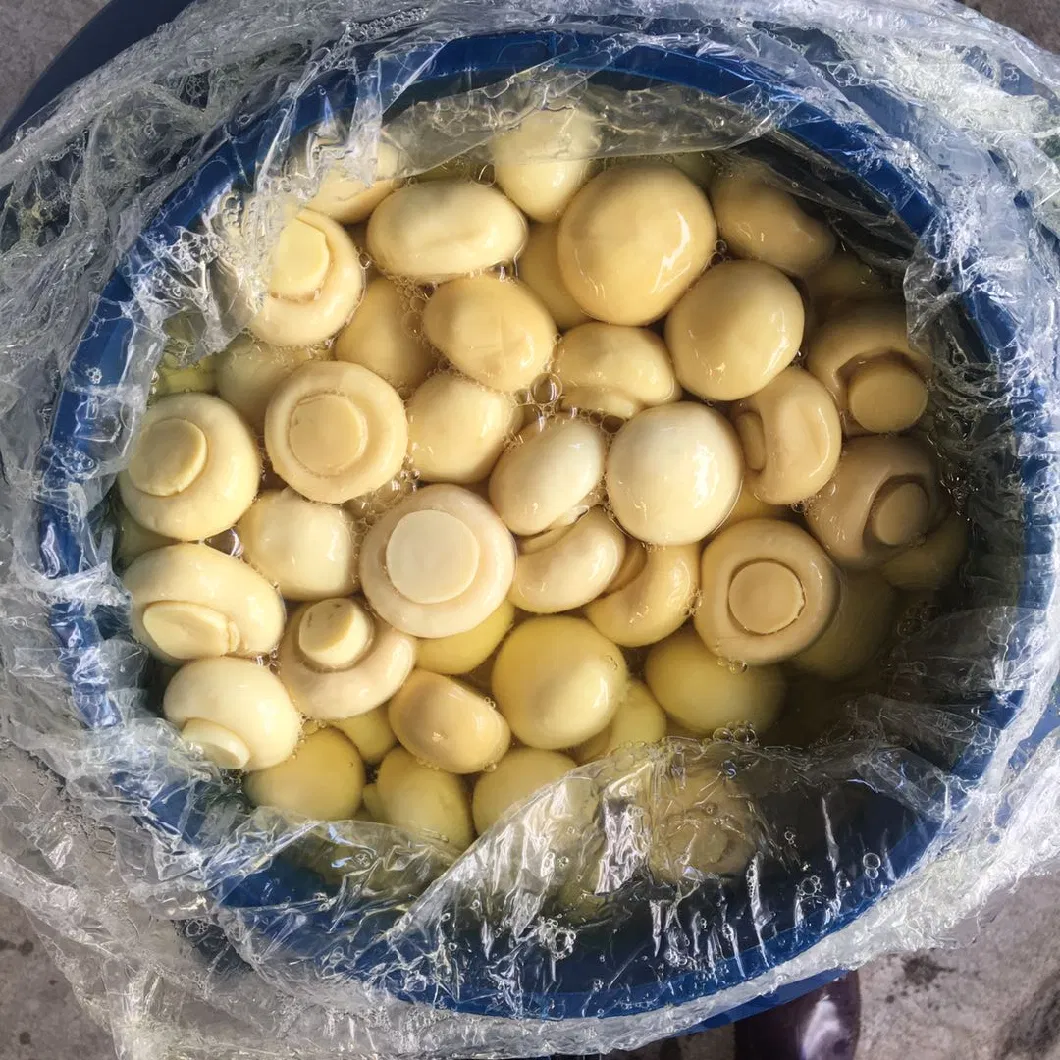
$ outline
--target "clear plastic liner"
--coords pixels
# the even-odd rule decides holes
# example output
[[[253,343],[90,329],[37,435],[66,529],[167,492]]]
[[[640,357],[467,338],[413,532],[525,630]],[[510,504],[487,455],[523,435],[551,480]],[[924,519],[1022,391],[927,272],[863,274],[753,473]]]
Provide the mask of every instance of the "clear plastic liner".
[[[60,966],[126,1057],[522,1056],[626,1049],[687,1030],[774,992],[894,950],[940,943],[997,890],[1054,865],[1060,850],[1060,761],[1053,690],[1060,650],[1057,573],[1060,310],[1060,60],[946,0],[897,0],[884,6],[836,0],[420,4],[207,0],[67,93],[0,156],[0,398],[4,487],[0,510],[0,890],[24,904]],[[929,432],[973,539],[958,585],[904,616],[897,645],[870,682],[825,699],[811,688],[781,724],[787,746],[726,732],[712,745],[684,739],[615,752],[533,795],[463,854],[379,824],[293,822],[244,802],[235,779],[206,764],[160,717],[147,654],[131,640],[105,496],[122,465],[163,353],[189,365],[228,344],[261,294],[261,266],[289,209],[315,194],[330,163],[368,181],[383,139],[398,150],[403,173],[422,173],[462,155],[487,166],[489,138],[536,109],[574,101],[601,117],[600,156],[666,155],[693,169],[741,156],[818,204],[847,244],[905,290],[912,330],[931,345],[936,363]],[[117,327],[132,354],[115,379],[73,357],[81,338]],[[667,82],[666,52],[713,63],[715,96]],[[867,183],[890,166],[910,181],[896,214]],[[475,39],[505,33],[507,72],[483,75]],[[466,68],[443,84],[424,79],[453,42],[466,50]],[[257,158],[231,191],[216,169]],[[77,445],[55,427],[72,401]],[[144,228],[173,194],[165,227]],[[255,147],[224,154],[251,131]]]

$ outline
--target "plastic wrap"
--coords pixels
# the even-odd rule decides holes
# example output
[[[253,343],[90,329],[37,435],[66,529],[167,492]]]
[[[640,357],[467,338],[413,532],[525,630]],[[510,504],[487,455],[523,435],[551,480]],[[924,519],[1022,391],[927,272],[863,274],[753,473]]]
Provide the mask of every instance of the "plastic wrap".
[[[686,3],[389,4],[204,2],[70,91],[0,157],[0,401],[5,489],[0,504],[0,889],[24,904],[79,994],[128,1057],[518,1056],[627,1049],[796,994],[803,984],[894,950],[937,944],[999,888],[1056,863],[1060,780],[1054,694],[1060,638],[1057,592],[1060,144],[1060,61],[952,3],[910,0],[870,6],[839,0],[692,0]],[[848,244],[904,287],[913,331],[930,343],[936,362],[930,430],[974,539],[958,584],[931,607],[910,610],[899,643],[867,688],[829,704],[809,693],[773,742],[675,740],[591,763],[537,794],[462,855],[381,825],[295,823],[245,803],[234,780],[203,762],[158,715],[145,654],[131,639],[105,502],[163,354],[189,365],[229,342],[260,292],[253,282],[290,203],[308,200],[338,157],[352,176],[368,179],[383,136],[418,173],[470,152],[535,108],[573,99],[603,116],[602,155],[733,153],[760,160],[819,204]],[[757,850],[745,872],[669,873],[675,850],[696,845],[700,814],[722,815],[735,867],[750,836]]]

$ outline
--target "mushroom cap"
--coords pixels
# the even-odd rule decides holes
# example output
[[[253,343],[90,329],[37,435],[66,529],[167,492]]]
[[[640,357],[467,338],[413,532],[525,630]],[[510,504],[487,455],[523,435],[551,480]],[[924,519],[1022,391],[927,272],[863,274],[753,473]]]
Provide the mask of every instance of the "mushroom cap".
[[[595,177],[576,194],[559,221],[557,251],[562,282],[580,306],[592,316],[607,323],[641,326],[661,318],[708,265],[715,249],[716,227],[711,206],[703,192],[676,167],[661,163],[636,163],[608,169]]]
[[[320,347],[298,346],[274,346],[243,332],[218,356],[216,372],[218,395],[233,406],[248,424],[259,434],[263,431],[266,408],[275,388],[299,366],[309,360],[322,359],[325,355]]]
[[[546,750],[570,748],[599,733],[610,722],[626,689],[627,667],[621,652],[584,619],[567,616],[547,616],[530,619],[514,629],[502,646],[493,667],[492,682],[493,694],[514,735],[524,744]]]
[[[541,788],[559,779],[577,766],[571,758],[558,752],[531,748],[515,748],[508,752],[492,770],[481,775],[475,783],[472,801],[472,812],[476,830],[481,834],[487,831],[511,808]]]
[[[389,751],[397,745],[397,739],[390,725],[386,706],[381,706],[354,717],[335,719],[332,723],[356,748],[364,763],[370,765],[378,765]]]
[[[488,660],[501,643],[514,623],[515,609],[507,599],[500,606],[480,623],[466,632],[419,642],[417,654],[417,667],[437,673],[450,675],[467,674]]]
[[[709,269],[675,305],[666,319],[665,337],[678,379],[685,389],[706,400],[740,400],[760,390],[793,361],[804,335],[805,311],[799,290],[781,271],[761,261],[725,261]]]
[[[405,410],[397,391],[367,368],[344,362],[309,362],[294,371],[275,391],[266,410],[264,442],[275,471],[293,488],[311,500],[329,503],[341,503],[380,487],[399,472],[408,444]]]
[[[167,719],[182,728],[192,721],[204,720],[236,736],[247,750],[245,761],[232,763],[223,756],[227,748],[219,742],[201,746],[207,757],[214,758],[217,750],[222,752],[220,765],[230,768],[234,765],[251,771],[269,768],[287,759],[294,751],[301,729],[301,719],[283,685],[267,668],[249,660],[229,658],[216,658],[190,662],[181,668],[168,684],[163,699],[163,711]]]
[[[474,838],[474,828],[471,816],[470,800],[462,778],[419,762],[405,748],[397,747],[389,753],[380,765],[375,787],[378,815],[373,809],[373,817],[400,828],[417,833],[425,833],[461,850],[469,846]]]
[[[578,304],[564,285],[559,271],[557,246],[558,228],[555,224],[545,225],[537,224],[530,227],[526,243],[516,262],[518,278],[533,291],[544,305],[560,330],[565,331],[589,320],[589,316]]]
[[[285,613],[283,602],[275,588],[244,562],[201,544],[181,543],[149,551],[130,564],[122,580],[132,598],[131,619],[133,636],[164,662],[178,663],[192,659],[233,654],[251,656],[267,655],[274,650],[282,635]]]
[[[392,699],[388,709],[390,723],[400,743],[419,760],[435,767],[459,774],[479,772],[495,764],[507,751],[510,741],[510,731],[506,722],[488,699],[464,684],[450,677],[415,669]]]
[[[188,393],[162,398],[146,410],[132,444],[128,466],[117,477],[122,502],[138,524],[158,534],[186,541],[200,540],[217,534],[232,526],[255,499],[262,468],[257,445],[249,428],[230,405],[218,398],[202,393]]]
[[[657,743],[666,736],[666,714],[643,682],[630,680],[626,693],[608,727],[573,750],[572,754],[580,765],[610,754],[624,746],[643,743]]]
[[[669,545],[686,544],[703,539],[719,525],[738,498],[744,464],[736,434],[719,412],[698,403],[684,401],[648,409],[631,418],[614,437],[607,461],[606,475],[607,495],[613,512],[624,529],[634,537],[651,544]]]
[[[392,144],[382,141],[378,144],[375,162],[375,179],[369,184],[347,176],[342,158],[329,165],[316,196],[307,204],[307,208],[322,214],[344,225],[360,224],[369,217],[379,203],[393,191],[398,182],[395,177],[401,166],[401,156]]]
[[[472,182],[440,180],[402,186],[386,198],[374,211],[368,223],[367,241],[370,255],[384,272],[424,283],[439,283],[456,277],[471,275],[515,259],[526,241],[527,225],[522,213],[496,188]]]
[[[327,341],[345,325],[360,301],[364,285],[364,270],[356,247],[343,227],[335,221],[311,210],[302,210],[282,231],[272,255],[268,290],[264,304],[248,325],[251,332],[263,341],[282,346],[306,346]]]

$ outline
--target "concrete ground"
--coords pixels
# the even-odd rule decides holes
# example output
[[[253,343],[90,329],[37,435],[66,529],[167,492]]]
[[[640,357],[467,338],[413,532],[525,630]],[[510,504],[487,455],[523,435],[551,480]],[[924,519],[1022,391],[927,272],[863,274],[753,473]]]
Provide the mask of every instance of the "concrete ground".
[[[879,960],[862,971],[863,1027],[860,1060],[1060,1060],[1060,885],[1060,878],[1026,880],[1014,893],[1002,897],[982,919],[977,938],[969,946]],[[64,978],[49,958],[19,906],[0,897],[0,1060],[106,1060],[115,1054],[109,1036],[89,1021],[77,1004]],[[12,111],[19,98],[64,43],[103,4],[103,0],[0,0],[0,119]],[[969,0],[971,6],[1060,52],[1060,0]],[[731,1031],[723,1030],[680,1040],[665,1051],[667,1060],[720,1060],[731,1055]]]

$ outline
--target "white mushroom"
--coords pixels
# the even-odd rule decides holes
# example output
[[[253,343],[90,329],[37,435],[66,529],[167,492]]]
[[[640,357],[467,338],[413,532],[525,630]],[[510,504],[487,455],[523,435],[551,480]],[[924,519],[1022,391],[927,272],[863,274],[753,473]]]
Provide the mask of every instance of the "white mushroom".
[[[450,372],[435,374],[418,388],[407,405],[410,464],[424,482],[478,483],[489,475],[500,456],[506,443],[521,422],[520,409],[511,395],[486,388],[478,383]]]
[[[362,545],[360,575],[363,590],[374,611],[397,628],[420,638],[442,637],[471,630],[495,611],[506,597],[514,573],[515,551],[511,536],[491,508],[479,496],[457,486],[437,485],[421,489],[383,515],[369,530]]]
[[[571,525],[554,529],[520,541],[514,576],[508,599],[520,610],[537,613],[552,613],[576,609],[596,599],[612,581],[619,570],[626,548],[626,538],[602,507],[594,507]]]
[[[516,627],[501,647],[492,671],[492,690],[499,706],[514,735],[525,745],[547,750],[558,750],[576,746],[606,728],[625,694],[628,676],[626,664],[620,650],[585,620],[567,616],[535,617]]]
[[[877,571],[845,571],[842,579],[837,608],[829,625],[812,645],[791,660],[798,669],[835,681],[850,677],[866,668],[877,655],[894,627],[898,596]]]
[[[573,196],[589,177],[592,169],[592,157],[600,143],[600,133],[592,116],[572,105],[556,110],[541,110],[527,116],[516,129],[497,136],[490,142],[497,182],[512,201],[533,219],[542,222],[557,221]]]
[[[476,781],[472,799],[472,812],[475,827],[479,834],[486,832],[513,806],[521,802],[535,792],[559,779],[577,765],[572,759],[558,752],[529,748],[517,748],[508,752],[492,770],[481,775]]]
[[[806,313],[797,287],[781,272],[769,264],[751,261],[726,261],[708,270],[675,305],[666,320],[665,337],[681,386],[704,399],[729,401],[747,397],[762,389],[794,359],[803,340]]]
[[[313,362],[302,365],[278,387],[268,405],[265,421],[265,445],[275,470],[287,483],[310,500],[337,504],[374,490],[395,476],[403,463],[408,441],[405,409],[395,389],[368,369],[344,362]]]
[[[369,252],[378,266],[387,273],[424,283],[438,283],[455,277],[471,275],[515,259],[526,241],[527,227],[524,216],[498,189],[470,182],[450,181],[433,181],[406,185],[387,197],[374,212],[369,220],[367,236]]]
[[[639,542],[629,542],[623,563],[604,595],[590,603],[585,610],[586,616],[605,637],[622,647],[638,647],[656,643],[677,630],[693,612],[699,586],[699,543],[649,549]]]
[[[667,725],[666,715],[645,684],[640,681],[630,681],[626,693],[608,727],[573,750],[572,755],[580,765],[607,756],[622,747],[631,745],[657,743],[665,737]]]
[[[364,284],[364,271],[357,248],[340,224],[312,210],[303,210],[283,229],[272,255],[268,291],[262,307],[249,323],[249,330],[263,341],[281,346],[310,346],[330,339],[345,325],[360,301]]]
[[[116,557],[120,565],[127,566],[142,555],[156,549],[177,543],[175,539],[158,534],[142,526],[134,520],[124,506],[118,502],[115,513],[118,535]]]
[[[386,706],[380,706],[362,714],[347,718],[334,719],[331,724],[343,733],[348,740],[355,746],[363,762],[368,765],[378,765],[390,750],[396,746],[397,739],[390,725]]]
[[[301,720],[281,682],[265,667],[249,660],[218,658],[193,661],[182,667],[168,684],[163,699],[164,716],[180,728],[184,739],[199,748],[205,756],[222,768],[253,770],[265,769],[283,762],[293,753],[300,734]]]
[[[293,614],[279,648],[277,663],[278,674],[298,709],[308,717],[330,721],[364,714],[389,700],[411,672],[415,661],[415,641],[369,613],[355,601],[344,598],[327,600],[304,606]]]
[[[562,281],[579,305],[592,316],[609,323],[640,326],[662,318],[708,264],[715,248],[716,226],[710,205],[702,191],[676,167],[664,164],[640,163],[606,169],[576,193],[559,222],[557,250]]]
[[[514,280],[487,274],[478,276],[454,279],[438,288],[423,311],[423,328],[426,336],[460,371],[486,386],[502,391],[511,392],[526,388],[544,371],[551,359],[558,329],[544,305],[528,287]]]
[[[421,334],[419,312],[413,306],[414,298],[386,277],[378,276],[370,281],[362,301],[353,317],[336,339],[334,353],[336,359],[358,364],[374,372],[401,393],[410,391],[421,385],[436,365],[437,357]]]
[[[712,653],[692,628],[686,627],[651,648],[645,663],[645,680],[656,699],[669,716],[697,736],[711,736],[720,728],[751,726],[760,736],[779,715],[785,692],[785,680],[779,667],[770,665],[737,667]]]
[[[740,490],[744,462],[734,430],[716,410],[694,402],[679,402],[645,410],[628,421],[614,438],[607,461],[606,482],[610,505],[621,526],[631,535],[646,543],[666,545],[686,544],[701,540],[715,529],[733,507]]]
[[[666,346],[655,333],[647,329],[590,322],[571,329],[560,340],[556,348],[553,369],[563,388],[564,407],[589,409],[626,420],[647,407],[664,404],[676,400],[680,393]]]
[[[388,714],[391,725],[400,743],[420,761],[452,773],[461,774],[479,772],[497,763],[507,750],[510,743],[510,730],[505,720],[486,697],[450,677],[415,669],[390,702]]]
[[[833,254],[836,244],[835,236],[825,223],[809,215],[789,192],[757,179],[748,172],[734,172],[720,177],[711,184],[711,199],[717,220],[718,234],[735,256],[765,262],[791,275],[802,276],[815,270]]]
[[[849,252],[840,252],[835,254],[819,267],[804,277],[804,287],[819,317],[823,319],[845,309],[851,304],[879,298],[887,294],[888,290],[882,278],[869,266]]]
[[[278,588],[282,596],[293,601],[319,600],[352,593],[357,585],[357,563],[358,541],[352,518],[342,507],[308,501],[292,490],[265,490],[237,523],[237,532],[243,548],[243,558]]]
[[[162,398],[146,410],[132,445],[128,467],[117,477],[121,500],[134,519],[149,531],[186,541],[208,538],[232,526],[255,499],[260,479],[262,463],[251,431],[231,406],[214,396],[195,393]]]
[[[322,359],[325,355],[321,348],[298,346],[276,346],[265,343],[246,333],[237,337],[229,347],[217,357],[217,387],[219,395],[236,409],[259,434],[263,429],[266,409],[273,392],[295,369],[309,360]]]
[[[844,416],[844,428],[848,434],[897,433],[916,425],[927,409],[931,359],[909,343],[905,307],[879,303],[855,306],[822,324],[809,343],[806,367],[830,392]]]
[[[518,278],[540,299],[560,330],[564,331],[589,320],[589,316],[578,304],[564,285],[559,271],[557,246],[558,230],[556,225],[531,225],[525,246],[516,261]]]
[[[352,819],[358,810],[365,781],[364,766],[353,744],[334,728],[323,728],[306,736],[292,756],[279,764],[250,774],[244,782],[244,789],[251,802],[258,806],[270,806],[285,813],[319,821],[340,821]]]
[[[133,562],[123,576],[124,587],[132,595],[131,624],[134,637],[160,659],[170,663],[225,655],[264,656],[274,650],[282,634],[285,614],[283,603],[275,588],[243,562],[204,545],[183,543],[150,551]]]
[[[469,846],[474,838],[469,797],[461,777],[420,763],[404,748],[398,747],[391,751],[380,765],[374,793],[372,814],[376,819],[411,832],[426,834],[460,850]]]
[[[839,461],[842,439],[839,415],[827,390],[809,373],[795,366],[785,369],[760,391],[734,405],[728,414],[740,438],[747,471],[745,481],[757,497],[770,504],[789,505],[804,501],[818,492],[831,477]]]
[[[754,665],[780,661],[806,649],[821,635],[834,615],[839,599],[839,579],[833,565],[815,540],[800,527],[785,521],[747,520],[722,531],[705,547],[701,561],[702,601],[694,617],[695,629],[711,652],[726,659]]]
[[[513,533],[527,537],[570,522],[598,500],[597,492],[603,477],[607,438],[600,429],[580,419],[553,419],[532,424],[520,432],[516,444],[501,455],[489,481],[489,499],[498,515]]]
[[[515,616],[515,608],[506,599],[497,609],[476,626],[466,632],[419,642],[416,667],[437,673],[450,675],[467,674],[486,662],[499,646],[512,626]]]
[[[835,561],[846,567],[875,567],[916,542],[936,524],[942,509],[934,459],[916,442],[908,438],[871,435],[850,439],[844,449],[834,476],[807,507],[806,518],[810,529]]]

